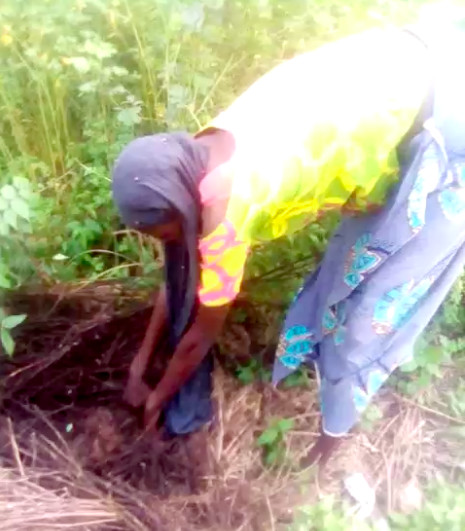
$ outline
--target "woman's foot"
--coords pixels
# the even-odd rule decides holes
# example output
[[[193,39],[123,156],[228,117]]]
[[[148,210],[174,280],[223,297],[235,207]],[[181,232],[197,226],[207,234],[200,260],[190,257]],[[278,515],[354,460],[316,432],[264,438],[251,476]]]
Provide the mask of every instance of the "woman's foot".
[[[317,441],[306,456],[300,460],[300,464],[304,469],[318,463],[319,467],[324,468],[328,461],[340,444],[342,439],[339,437],[332,437],[322,432]]]

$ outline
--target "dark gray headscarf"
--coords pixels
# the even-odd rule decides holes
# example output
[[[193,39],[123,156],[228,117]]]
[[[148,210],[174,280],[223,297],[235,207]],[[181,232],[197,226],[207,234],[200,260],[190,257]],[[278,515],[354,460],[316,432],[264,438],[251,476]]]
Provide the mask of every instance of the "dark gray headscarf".
[[[175,348],[190,323],[197,303],[197,290],[199,279],[198,237],[201,232],[201,208],[199,184],[206,171],[208,160],[208,150],[185,133],[173,133],[147,136],[135,139],[124,148],[114,165],[112,187],[114,200],[124,224],[137,229],[151,227],[177,219],[181,219],[183,236],[180,241],[165,243],[165,271],[170,327],[171,347]],[[185,433],[196,429],[210,417],[210,401],[206,399],[207,386],[209,395],[211,388],[210,376],[211,360],[207,357],[197,371],[174,398],[166,410],[166,426],[172,433]]]

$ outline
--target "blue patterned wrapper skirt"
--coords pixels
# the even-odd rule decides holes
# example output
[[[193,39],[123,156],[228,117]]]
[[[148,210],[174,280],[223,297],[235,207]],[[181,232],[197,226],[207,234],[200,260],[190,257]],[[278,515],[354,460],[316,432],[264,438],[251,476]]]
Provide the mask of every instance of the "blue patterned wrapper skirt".
[[[399,180],[383,208],[373,214],[345,219],[332,237],[325,255],[317,270],[307,279],[288,312],[278,346],[273,372],[273,383],[277,384],[303,364],[314,364],[318,375],[323,431],[329,435],[338,436],[345,434],[354,426],[374,395],[396,368],[412,359],[414,344],[433,316],[462,272],[465,262],[465,75],[453,56],[465,57],[464,48],[459,54],[455,45],[451,52],[438,52],[432,63],[434,74],[434,102],[432,116],[425,122],[424,129],[402,147]]]

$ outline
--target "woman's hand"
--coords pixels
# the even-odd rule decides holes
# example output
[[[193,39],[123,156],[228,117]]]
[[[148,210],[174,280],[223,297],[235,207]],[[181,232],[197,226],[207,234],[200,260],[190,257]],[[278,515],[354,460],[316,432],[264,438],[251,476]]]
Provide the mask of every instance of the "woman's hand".
[[[146,400],[145,406],[144,417],[144,423],[147,430],[151,430],[156,427],[159,418],[161,413],[161,405],[157,391],[153,389],[149,394]]]
[[[130,405],[135,408],[139,407],[147,400],[151,390],[147,384],[143,381],[143,370],[140,370],[141,362],[137,355],[131,365],[128,381],[124,393],[124,400]]]
[[[143,377],[148,366],[151,356],[162,333],[166,325],[167,314],[166,299],[166,293],[164,288],[162,288],[156,298],[151,318],[142,344],[130,367],[128,382],[124,394],[124,400],[134,407],[139,407],[146,401],[151,389],[143,382]]]

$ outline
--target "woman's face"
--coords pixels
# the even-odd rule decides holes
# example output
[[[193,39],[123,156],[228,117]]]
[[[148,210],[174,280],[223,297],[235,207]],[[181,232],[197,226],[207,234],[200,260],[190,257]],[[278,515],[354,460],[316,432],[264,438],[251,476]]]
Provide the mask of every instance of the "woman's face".
[[[142,229],[141,232],[149,235],[164,242],[175,241],[180,239],[182,235],[182,229],[180,221],[176,220],[168,223]]]

